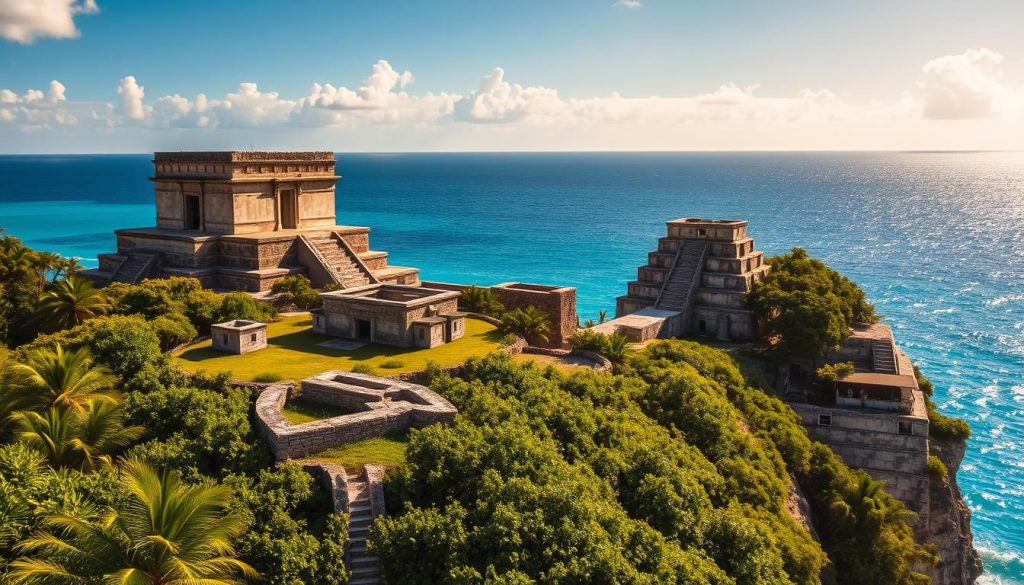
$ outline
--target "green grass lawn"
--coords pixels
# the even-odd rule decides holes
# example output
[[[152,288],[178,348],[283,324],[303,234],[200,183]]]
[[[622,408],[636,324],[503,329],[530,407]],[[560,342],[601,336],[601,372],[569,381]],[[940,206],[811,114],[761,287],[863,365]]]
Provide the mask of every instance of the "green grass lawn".
[[[402,466],[405,462],[405,452],[409,439],[407,433],[389,435],[385,437],[377,437],[349,443],[314,454],[310,458],[343,465],[348,472],[356,472],[361,470],[362,466],[369,463],[378,464],[390,469]]]
[[[286,402],[281,412],[285,419],[291,424],[296,425],[353,413],[354,411],[340,407],[307,401],[298,396],[297,398],[289,398]]]
[[[444,366],[462,364],[469,356],[481,356],[500,348],[502,335],[493,325],[474,319],[466,319],[466,335],[457,341],[430,349],[411,349],[372,344],[352,351],[320,347],[316,345],[332,338],[312,333],[312,323],[309,315],[288,316],[268,325],[268,346],[264,349],[241,355],[226,354],[212,349],[210,340],[193,345],[175,353],[175,358],[187,371],[194,372],[201,370],[211,373],[230,371],[234,380],[253,380],[259,376],[274,374],[283,379],[300,380],[327,370],[350,370],[359,363],[379,370],[382,375],[389,375],[424,369],[429,361]]]

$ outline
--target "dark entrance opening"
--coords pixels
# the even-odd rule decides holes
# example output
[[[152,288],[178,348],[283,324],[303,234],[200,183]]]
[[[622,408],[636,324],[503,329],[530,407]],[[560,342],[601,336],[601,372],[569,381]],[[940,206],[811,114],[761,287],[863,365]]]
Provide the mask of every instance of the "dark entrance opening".
[[[200,209],[198,196],[187,195],[184,197],[183,224],[184,229],[195,230],[200,228]]]
[[[369,320],[355,319],[356,331],[356,338],[362,340],[370,340],[371,336],[371,323]]]
[[[801,367],[797,364],[790,364],[790,378],[796,380],[801,379],[802,375],[802,371]]]
[[[707,324],[705,320],[699,320],[698,325],[698,329],[699,333],[705,333],[707,330]]]
[[[280,193],[281,219],[281,227],[284,229],[297,229],[297,211],[295,190],[282,190]]]

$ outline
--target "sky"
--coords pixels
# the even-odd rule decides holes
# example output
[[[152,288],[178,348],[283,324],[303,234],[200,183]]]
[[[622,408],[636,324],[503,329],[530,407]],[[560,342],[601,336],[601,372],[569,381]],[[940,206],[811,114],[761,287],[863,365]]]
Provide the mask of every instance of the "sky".
[[[507,1],[179,0],[0,0],[0,153],[147,152],[172,149],[320,149],[342,151],[667,150],[1024,150],[1024,1],[864,0],[857,2],[730,0],[527,0]]]

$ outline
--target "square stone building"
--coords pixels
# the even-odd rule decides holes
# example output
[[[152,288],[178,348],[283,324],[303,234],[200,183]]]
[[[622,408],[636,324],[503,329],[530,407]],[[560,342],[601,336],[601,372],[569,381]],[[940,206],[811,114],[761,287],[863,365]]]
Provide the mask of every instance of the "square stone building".
[[[116,230],[117,252],[99,255],[99,268],[81,272],[99,283],[119,282],[136,283],[145,278],[179,276],[197,277],[206,288],[259,292],[268,290],[274,281],[291,274],[306,274],[317,288],[332,284],[345,288],[380,283],[417,284],[418,269],[388,265],[388,253],[369,249],[369,227],[336,225],[335,202],[336,173],[333,152],[279,152],[227,151],[223,152],[156,152],[153,159],[156,208],[156,226]]]
[[[267,344],[267,323],[244,320],[234,320],[227,322],[211,325],[212,349],[235,354],[243,354],[265,348]]]
[[[458,312],[457,305],[460,293],[417,286],[375,284],[352,289],[322,293],[323,308],[313,312],[313,330],[318,333],[348,339],[403,347],[430,348],[448,343],[464,336],[466,327],[464,313]]]

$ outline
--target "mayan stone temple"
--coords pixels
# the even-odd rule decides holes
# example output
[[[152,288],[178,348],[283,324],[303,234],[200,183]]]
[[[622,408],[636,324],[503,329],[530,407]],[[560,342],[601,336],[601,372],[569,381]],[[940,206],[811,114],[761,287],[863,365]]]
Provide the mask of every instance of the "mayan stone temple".
[[[82,273],[102,284],[113,282],[136,283],[151,277],[189,276],[199,279],[204,287],[255,292],[268,290],[275,281],[290,274],[306,274],[317,288],[333,284],[343,288],[373,284],[418,284],[419,276],[416,268],[388,266],[388,253],[369,249],[369,228],[336,225],[335,208],[335,160],[332,152],[277,152],[229,151],[221,152],[156,152],[153,161],[157,215],[155,227],[116,230],[117,253],[99,255],[99,267]]]
[[[694,333],[713,336],[722,340],[747,341],[757,339],[756,323],[751,311],[746,308],[746,295],[768,270],[761,252],[755,250],[753,240],[746,235],[747,221],[682,218],[667,222],[667,236],[660,238],[657,250],[648,253],[648,264],[639,268],[637,280],[628,283],[627,294],[617,298],[616,319],[598,326],[597,330],[606,333],[618,333],[636,341]]]

